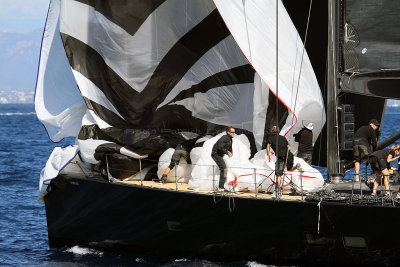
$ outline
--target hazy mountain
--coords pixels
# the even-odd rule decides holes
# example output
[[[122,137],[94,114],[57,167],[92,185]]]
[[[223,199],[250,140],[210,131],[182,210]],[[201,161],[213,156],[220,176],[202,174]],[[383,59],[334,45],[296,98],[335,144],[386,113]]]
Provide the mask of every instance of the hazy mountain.
[[[34,91],[36,80],[42,33],[42,29],[31,32],[24,33],[0,32],[0,91],[10,91],[15,90],[29,92]]]

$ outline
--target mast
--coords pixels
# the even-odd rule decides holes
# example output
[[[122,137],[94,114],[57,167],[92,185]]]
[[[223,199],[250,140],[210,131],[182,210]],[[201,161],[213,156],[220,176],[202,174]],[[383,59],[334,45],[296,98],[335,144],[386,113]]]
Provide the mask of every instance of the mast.
[[[336,74],[337,72],[337,38],[338,34],[337,27],[339,1],[333,0],[328,0],[328,50],[327,93],[327,167],[328,181],[336,183],[340,181],[343,177],[343,174],[339,171],[341,170],[340,161],[338,132],[337,103],[337,91],[338,87]]]

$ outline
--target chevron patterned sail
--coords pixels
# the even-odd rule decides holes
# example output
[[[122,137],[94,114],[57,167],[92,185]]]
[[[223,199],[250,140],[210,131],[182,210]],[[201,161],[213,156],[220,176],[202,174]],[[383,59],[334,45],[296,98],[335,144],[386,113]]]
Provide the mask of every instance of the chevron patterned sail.
[[[287,136],[302,127],[302,121],[313,121],[316,131],[316,139],[325,121],[323,101],[311,64],[306,54],[302,57],[302,43],[288,15],[280,1],[279,56],[279,92],[275,87],[276,82],[275,57],[275,1],[262,1],[162,0],[102,1],[80,0],[52,0],[51,5],[60,9],[50,10],[48,15],[59,22],[59,34],[53,30],[51,35],[47,26],[43,44],[53,43],[60,35],[63,49],[70,66],[68,73],[72,73],[81,97],[57,94],[48,99],[54,104],[65,107],[64,113],[74,112],[73,106],[83,102],[87,105],[79,115],[69,118],[80,126],[77,142],[83,160],[96,165],[106,152],[133,153],[138,157],[144,154],[157,157],[168,148],[173,147],[183,139],[181,132],[192,132],[199,135],[216,134],[230,124],[249,137],[253,154],[260,149],[267,129],[273,124],[279,124]],[[52,84],[40,83],[37,87],[37,95],[50,91]],[[65,130],[62,119],[58,126],[58,135],[63,137],[74,134]],[[42,56],[39,77],[44,77],[44,70],[50,61]],[[48,109],[38,97],[36,107],[38,112]],[[52,119],[40,118],[46,126]],[[276,104],[279,111],[276,115]]]

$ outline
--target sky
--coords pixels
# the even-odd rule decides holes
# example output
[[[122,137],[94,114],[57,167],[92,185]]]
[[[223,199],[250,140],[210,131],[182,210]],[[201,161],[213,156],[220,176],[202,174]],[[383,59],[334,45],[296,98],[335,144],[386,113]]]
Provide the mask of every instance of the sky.
[[[50,0],[0,0],[0,32],[15,32],[24,33],[39,29],[43,29],[45,23],[49,1]]]

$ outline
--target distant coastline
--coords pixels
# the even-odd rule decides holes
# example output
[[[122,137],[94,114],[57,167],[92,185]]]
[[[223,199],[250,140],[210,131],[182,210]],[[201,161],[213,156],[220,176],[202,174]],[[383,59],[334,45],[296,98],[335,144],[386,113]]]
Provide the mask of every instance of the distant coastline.
[[[34,104],[34,93],[32,90],[31,92],[12,90],[14,91],[0,91],[0,104]],[[400,100],[388,100],[387,105],[388,108],[400,108]]]
[[[0,104],[33,104],[34,102],[34,92],[16,91],[17,90],[13,91],[0,91]]]

